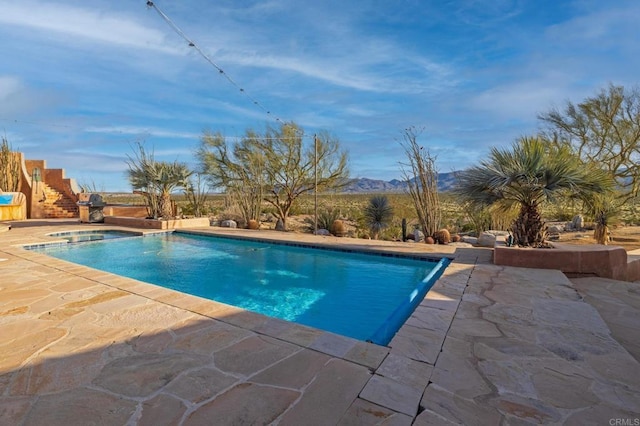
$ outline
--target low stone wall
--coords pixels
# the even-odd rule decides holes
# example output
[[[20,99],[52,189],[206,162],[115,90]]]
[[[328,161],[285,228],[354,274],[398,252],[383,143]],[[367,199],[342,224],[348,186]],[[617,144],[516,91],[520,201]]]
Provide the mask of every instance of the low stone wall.
[[[107,204],[103,209],[104,216],[118,216],[140,218],[146,218],[148,215],[148,210],[146,206],[142,205],[111,205]]]
[[[626,281],[633,277],[628,277],[627,253],[622,247],[616,246],[594,245],[574,245],[554,243],[554,247],[547,249],[508,247],[502,242],[497,242],[494,248],[494,264],[499,265],[531,268],[560,270],[569,276],[596,276]]]
[[[627,268],[627,281],[633,282],[640,281],[640,250],[635,250],[628,253]]]
[[[115,216],[104,216],[104,223],[112,225],[131,227],[146,229],[175,229],[186,228],[209,227],[210,223],[208,218],[174,219],[176,220],[160,220],[140,218]]]

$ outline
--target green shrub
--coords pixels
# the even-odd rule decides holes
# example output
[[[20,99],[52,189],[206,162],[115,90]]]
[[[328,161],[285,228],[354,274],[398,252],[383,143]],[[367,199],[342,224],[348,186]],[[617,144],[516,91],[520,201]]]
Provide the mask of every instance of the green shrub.
[[[318,220],[317,229],[326,229],[331,231],[334,221],[340,219],[340,210],[338,209],[331,208],[329,209],[318,210]],[[315,222],[314,216],[311,216],[304,219],[305,223],[309,232],[313,232],[315,228],[314,220]]]

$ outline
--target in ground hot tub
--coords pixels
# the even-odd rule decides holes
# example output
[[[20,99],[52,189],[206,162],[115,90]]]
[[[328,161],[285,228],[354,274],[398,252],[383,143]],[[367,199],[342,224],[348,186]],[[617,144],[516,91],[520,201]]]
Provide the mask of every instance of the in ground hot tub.
[[[115,230],[85,230],[81,231],[76,231],[60,232],[48,234],[48,236],[65,239],[71,243],[72,243],[103,240],[120,238],[141,236],[143,233],[138,232]]]

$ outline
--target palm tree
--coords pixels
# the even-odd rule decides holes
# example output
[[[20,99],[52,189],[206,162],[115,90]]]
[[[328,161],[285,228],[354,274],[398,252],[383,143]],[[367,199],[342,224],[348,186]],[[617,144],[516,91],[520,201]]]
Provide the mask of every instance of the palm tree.
[[[545,201],[553,201],[555,195],[562,191],[569,191],[573,196],[584,199],[593,194],[606,192],[613,186],[610,176],[604,171],[595,167],[594,163],[584,164],[567,145],[554,145],[539,137],[525,138],[514,143],[511,150],[492,147],[489,160],[459,173],[456,191],[462,198],[479,205],[499,205],[505,208],[509,208],[514,205],[519,205],[519,214],[511,227],[515,243],[521,246],[539,247],[544,243],[545,229],[540,212],[541,203]]]
[[[138,151],[134,157],[129,156],[127,163],[129,167],[128,174],[128,179],[134,190],[141,191],[145,197],[149,211],[150,216],[154,218],[161,217],[167,219],[173,217],[173,209],[171,203],[171,194],[173,190],[182,187],[187,187],[189,183],[188,180],[192,173],[186,165],[177,161],[172,163],[155,160],[153,153],[147,153],[142,143],[137,144]]]
[[[388,226],[388,222],[393,218],[393,209],[389,204],[388,197],[381,195],[376,195],[369,200],[369,204],[365,207],[364,214],[364,218],[368,227],[369,227],[372,233],[372,237],[377,240],[381,231]]]
[[[159,205],[161,216],[166,219],[170,218],[174,216],[173,207],[171,201],[171,194],[175,189],[188,187],[188,180],[192,173],[186,165],[177,161],[172,163],[166,162],[159,162],[155,164],[155,173],[156,177],[154,184],[159,191],[160,199]]]

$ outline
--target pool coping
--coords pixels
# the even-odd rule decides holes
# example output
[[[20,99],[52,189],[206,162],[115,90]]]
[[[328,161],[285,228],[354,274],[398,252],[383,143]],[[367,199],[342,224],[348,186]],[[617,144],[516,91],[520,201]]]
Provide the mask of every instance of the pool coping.
[[[327,424],[392,424],[396,425],[533,423],[558,424],[612,423],[612,419],[640,419],[640,345],[636,331],[640,326],[640,284],[596,278],[569,279],[559,271],[492,265],[490,249],[385,243],[272,232],[220,231],[240,235],[355,245],[432,254],[438,250],[455,258],[390,344],[382,347],[254,314],[228,314],[229,306],[23,250],[19,244],[41,242],[48,229],[89,229],[70,220],[17,223],[0,237],[0,322],[5,333],[0,343],[0,397],[0,423],[65,425],[92,422],[110,424],[157,424],[159,420],[176,424],[202,424],[222,413],[280,424],[308,424],[312,419]],[[216,390],[204,400],[190,396],[196,380],[206,380]],[[132,397],[136,386],[146,386],[155,378],[154,392]],[[219,386],[210,379],[222,377],[233,383]],[[192,313],[201,310],[211,316]]]
[[[143,281],[60,259],[55,260],[69,264],[68,269],[60,265],[60,270],[64,272],[83,267],[102,275],[97,282],[113,288],[138,294],[130,286],[120,283],[123,278],[139,284],[151,286],[155,289],[140,295],[161,303],[224,322],[224,320],[211,315],[215,312],[234,315],[234,320],[228,323],[260,334],[262,330],[261,325],[267,321],[291,323],[302,328],[337,336],[333,340],[347,339],[362,343],[388,348],[388,345],[382,345],[345,336],[336,333],[257,313],[238,307]],[[42,235],[52,240],[33,243],[21,243],[14,246],[26,251],[51,258],[52,257],[31,249],[71,244],[68,240],[57,238],[57,233],[108,231],[121,231],[129,233],[133,236],[150,236],[164,234],[179,233],[275,244],[286,246],[308,248],[349,253],[359,253],[384,257],[402,258],[421,261],[438,262],[444,258],[449,261],[448,266],[456,259],[454,255],[433,253],[428,254],[402,253],[395,252],[388,248],[369,248],[365,246],[353,246],[346,248],[337,242],[318,241],[313,243],[298,242],[276,238],[281,234],[257,236],[241,234],[242,230],[227,232],[214,228],[202,228],[159,230],[125,228],[106,224],[98,228],[92,223],[92,229],[71,229],[63,231],[49,232]],[[218,306],[212,311],[209,306],[205,309],[194,308],[192,303],[182,296],[195,298],[200,302],[211,302]],[[333,350],[326,348],[322,349],[314,348],[329,355],[341,357]],[[282,339],[289,343],[300,344],[296,339],[290,340]],[[178,293],[181,297],[170,297],[171,293]],[[431,289],[423,296],[426,300]],[[342,358],[350,361],[359,362],[348,358]],[[165,294],[163,290],[170,293]],[[269,336],[279,338],[280,336]]]
[[[431,347],[429,355],[406,346],[405,325],[400,329],[393,340],[386,347],[251,312],[243,309],[102,271],[53,258],[44,254],[26,250],[23,246],[33,245],[67,243],[48,236],[48,232],[38,233],[37,242],[29,241],[12,244],[7,252],[14,256],[49,268],[53,267],[57,272],[91,280],[98,284],[135,295],[207,318],[317,352],[367,368],[371,375],[371,385],[362,388],[369,391],[366,401],[384,408],[391,416],[412,417],[418,414],[418,404],[427,382],[417,387],[407,387],[405,383],[414,381],[410,368],[393,376],[378,374],[384,360],[393,355],[394,363],[400,362],[405,365],[419,365],[426,363],[433,365],[442,347],[448,326],[444,327],[438,332],[429,331],[427,341],[421,338],[421,344]],[[439,310],[452,297],[460,297],[470,274],[468,270],[462,280],[455,280],[453,288],[445,277],[437,281],[421,303],[423,309]],[[389,392],[397,393],[399,388],[403,394],[411,394],[410,399],[416,404],[407,409],[406,403],[399,404],[388,400]],[[233,232],[233,236],[215,229],[188,231],[232,238],[255,238],[255,234],[249,237],[239,232]],[[361,247],[363,252],[385,255],[391,248]],[[446,253],[418,255],[431,260],[454,256]],[[345,249],[332,242],[318,241],[319,247]],[[274,243],[273,236],[280,240],[283,236],[279,233],[257,239]],[[64,230],[86,229],[84,225],[76,225]],[[144,234],[169,232],[140,230]],[[100,226],[101,229],[120,229],[113,226]],[[348,251],[359,251],[349,246]]]

